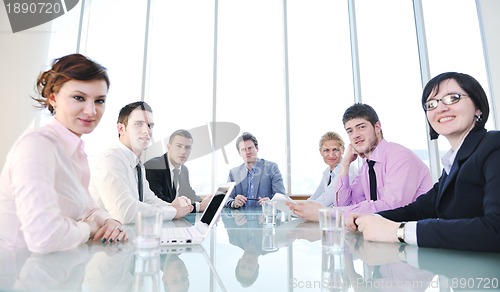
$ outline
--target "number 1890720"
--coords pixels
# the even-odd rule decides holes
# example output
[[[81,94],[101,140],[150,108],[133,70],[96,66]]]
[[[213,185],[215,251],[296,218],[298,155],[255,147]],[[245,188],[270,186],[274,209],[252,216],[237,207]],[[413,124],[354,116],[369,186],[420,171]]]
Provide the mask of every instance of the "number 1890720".
[[[7,3],[6,5],[7,13],[10,14],[58,14],[64,11],[60,3],[49,3],[39,2],[35,3],[17,2]]]
[[[497,278],[486,278],[477,277],[473,278],[450,278],[450,280],[449,285],[454,289],[460,288],[465,289],[497,289],[499,286],[499,279]]]

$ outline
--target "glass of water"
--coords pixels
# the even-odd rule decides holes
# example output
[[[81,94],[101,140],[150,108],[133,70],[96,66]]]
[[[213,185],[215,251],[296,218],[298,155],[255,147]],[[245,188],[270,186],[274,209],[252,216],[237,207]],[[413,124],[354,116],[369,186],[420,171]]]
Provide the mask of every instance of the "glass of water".
[[[264,217],[264,226],[266,226],[271,227],[276,225],[276,213],[277,215],[276,201],[268,200],[267,200],[262,203],[262,210]]]
[[[323,208],[319,209],[319,223],[321,231],[322,241],[323,247],[327,247],[337,251],[343,250],[344,246],[344,218],[343,209],[336,207],[330,208]]]

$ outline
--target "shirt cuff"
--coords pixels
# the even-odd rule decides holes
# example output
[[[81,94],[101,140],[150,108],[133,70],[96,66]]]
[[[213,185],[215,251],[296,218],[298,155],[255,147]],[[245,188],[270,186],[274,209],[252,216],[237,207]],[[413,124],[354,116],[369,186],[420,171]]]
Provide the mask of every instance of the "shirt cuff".
[[[177,210],[175,207],[169,206],[163,206],[162,209],[163,220],[170,220],[174,219],[175,216],[177,212]]]
[[[104,225],[106,220],[111,219],[113,219],[110,214],[102,209],[95,209],[91,211],[91,214],[86,217],[83,221],[87,221],[90,220],[96,222],[98,225],[100,227]]]
[[[417,232],[416,234],[417,222],[415,221],[409,221],[411,222],[407,222],[404,228],[405,233],[404,236],[405,242],[409,244],[417,245]]]

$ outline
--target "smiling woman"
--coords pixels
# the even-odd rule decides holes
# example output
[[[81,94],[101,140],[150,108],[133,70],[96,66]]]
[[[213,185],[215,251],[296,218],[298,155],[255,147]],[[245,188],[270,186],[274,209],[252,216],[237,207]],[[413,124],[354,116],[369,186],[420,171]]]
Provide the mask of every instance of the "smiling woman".
[[[365,240],[395,242],[399,241],[426,247],[495,252],[500,252],[500,198],[499,194],[500,184],[499,168],[500,152],[500,131],[486,131],[485,124],[489,116],[489,106],[487,96],[479,82],[470,75],[454,72],[447,72],[438,75],[429,81],[423,91],[421,101],[429,123],[431,140],[443,135],[451,145],[451,149],[442,157],[443,169],[442,175],[433,188],[405,207],[379,212],[380,216],[354,216],[347,221],[349,228],[363,232]],[[450,99],[450,95],[455,97]]]
[[[446,137],[453,149],[455,152],[459,146],[470,131],[476,125],[484,127],[484,123],[482,117],[482,111],[488,111],[484,113],[488,116],[489,110],[485,93],[484,96],[486,103],[474,96],[478,95],[469,96],[455,79],[450,78],[443,81],[434,88],[428,96],[427,100],[424,104],[424,109],[426,112],[428,121],[432,128],[431,133],[431,139],[437,138],[438,133]],[[454,75],[452,73],[448,73],[449,77]],[[476,107],[475,103],[482,102]],[[472,98],[477,99],[474,102]]]
[[[105,109],[105,98],[107,90],[107,84],[102,80],[83,81],[75,80],[70,80],[65,83],[57,93],[51,93],[48,98],[50,105],[53,109],[53,113],[57,120],[72,132],[79,137],[83,134],[87,134],[91,133],[100,121]]]
[[[27,247],[31,252],[46,253],[71,249],[91,239],[111,238],[117,241],[123,240],[126,236],[121,227],[121,223],[115,220],[104,210],[98,208],[88,192],[89,179],[90,173],[81,135],[92,132],[99,122],[104,111],[104,103],[109,85],[109,79],[105,68],[82,55],[74,54],[54,60],[51,70],[41,73],[36,84],[40,97],[34,98],[39,104],[39,108],[48,108],[54,118],[45,126],[28,132],[18,139],[8,154],[0,178],[0,248]]]

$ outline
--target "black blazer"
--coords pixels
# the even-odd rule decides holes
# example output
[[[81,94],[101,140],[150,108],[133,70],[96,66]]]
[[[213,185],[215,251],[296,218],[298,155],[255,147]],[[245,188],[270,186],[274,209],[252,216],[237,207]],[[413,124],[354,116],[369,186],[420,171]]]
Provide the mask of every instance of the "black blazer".
[[[464,250],[487,251],[500,252],[500,132],[496,131],[488,132],[484,129],[478,129],[468,134],[458,152],[449,175],[443,174],[431,190],[421,196],[414,202],[404,207],[386,211],[378,212],[384,217],[397,222],[406,221],[417,221],[417,237],[418,245],[422,247],[432,247]]]
[[[171,203],[176,197],[172,184],[171,172],[169,168],[167,153],[164,154],[164,155],[150,159],[144,165],[146,169],[146,178],[149,182],[150,188],[155,194],[156,196],[165,201]],[[178,190],[180,195],[186,196],[194,202],[200,202],[201,198],[195,194],[195,192],[191,186],[189,180],[189,170],[182,164],[179,180],[180,185]]]

